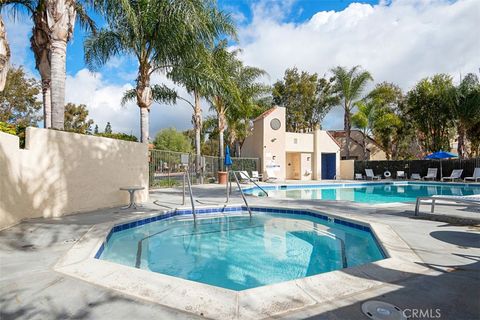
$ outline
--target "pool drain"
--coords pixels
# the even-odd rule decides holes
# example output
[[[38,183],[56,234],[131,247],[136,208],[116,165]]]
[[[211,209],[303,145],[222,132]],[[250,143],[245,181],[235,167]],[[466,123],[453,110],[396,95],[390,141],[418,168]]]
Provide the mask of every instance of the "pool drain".
[[[401,309],[394,305],[381,301],[372,300],[366,302],[362,304],[362,312],[371,319],[376,320],[406,320],[407,318],[403,313]]]

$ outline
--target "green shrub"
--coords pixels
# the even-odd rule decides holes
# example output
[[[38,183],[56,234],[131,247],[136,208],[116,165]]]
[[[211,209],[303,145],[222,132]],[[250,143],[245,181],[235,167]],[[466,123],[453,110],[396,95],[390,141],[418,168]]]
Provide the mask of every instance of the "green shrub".
[[[15,126],[4,122],[0,122],[0,132],[4,132],[9,134],[16,135],[17,133],[16,128]]]
[[[136,136],[123,133],[99,133],[94,135],[98,136],[115,139],[128,141],[137,142],[138,142],[138,140]]]

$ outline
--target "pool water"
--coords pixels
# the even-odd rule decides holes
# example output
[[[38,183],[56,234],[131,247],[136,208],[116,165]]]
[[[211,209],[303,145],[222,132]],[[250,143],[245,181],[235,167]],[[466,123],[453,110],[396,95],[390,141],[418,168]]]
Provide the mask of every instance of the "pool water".
[[[376,261],[385,258],[370,230],[364,227],[356,228],[306,215],[255,213],[251,218],[245,213],[241,215],[227,216],[219,216],[199,219],[195,227],[192,220],[171,218],[116,232],[111,235],[105,246],[100,258],[133,267],[234,290],[242,290],[319,274]]]
[[[336,186],[329,185],[325,186],[318,185],[288,186],[283,186],[265,187],[269,197],[278,198],[306,199],[310,200],[314,199],[323,200],[344,200],[371,204],[404,202],[415,202],[417,197],[437,195],[449,195],[462,196],[480,194],[480,184],[471,185],[463,184],[457,185],[453,184],[429,183],[403,183],[399,184],[385,183],[377,183],[349,186],[348,184]],[[246,189],[246,193],[258,196],[263,196],[264,192],[257,188]]]

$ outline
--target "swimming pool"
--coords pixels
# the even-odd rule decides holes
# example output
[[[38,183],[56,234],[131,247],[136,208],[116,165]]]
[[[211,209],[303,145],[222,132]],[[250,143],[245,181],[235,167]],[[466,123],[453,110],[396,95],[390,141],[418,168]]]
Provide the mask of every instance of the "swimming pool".
[[[268,193],[268,197],[279,198],[283,198],[317,200],[344,200],[372,204],[388,203],[409,202],[415,202],[417,197],[437,195],[451,195],[462,196],[480,194],[480,184],[443,183],[415,182],[389,182],[385,183],[357,183],[343,184],[339,183],[335,184],[301,185],[282,185],[262,186]],[[244,193],[258,196],[265,196],[264,192],[257,187],[244,189]]]
[[[217,215],[214,210],[199,213],[214,213],[200,216],[195,226],[190,216],[174,216],[151,218],[118,226],[112,230],[97,254],[96,258],[154,272],[238,291],[310,276],[381,260],[386,257],[371,230],[368,226],[350,222],[303,210],[288,210],[265,208],[252,208],[254,213],[251,218],[242,208],[228,209],[228,214]]]

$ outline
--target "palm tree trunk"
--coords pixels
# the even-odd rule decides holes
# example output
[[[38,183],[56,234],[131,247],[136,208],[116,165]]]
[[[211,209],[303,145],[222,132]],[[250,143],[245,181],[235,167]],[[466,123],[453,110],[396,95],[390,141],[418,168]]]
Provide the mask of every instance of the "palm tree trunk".
[[[66,66],[66,47],[67,43],[64,41],[56,41],[52,41],[51,62],[52,62],[51,75],[52,79],[51,84],[51,96],[52,128],[63,130],[64,128],[65,97]]]
[[[150,108],[153,102],[152,92],[150,87],[149,64],[141,65],[139,68],[139,75],[138,75],[136,91],[137,97],[137,104],[140,109],[140,132],[141,136],[140,139],[141,143],[149,143],[149,114]]]
[[[33,17],[34,25],[32,32],[31,43],[31,47],[35,57],[36,67],[40,74],[42,86],[42,94],[44,117],[44,128],[51,128],[52,124],[51,93],[51,79],[50,42],[48,34],[49,31],[46,19],[46,14],[45,10],[40,12],[35,12]]]
[[[75,6],[75,0],[47,0],[46,8],[47,12],[47,21],[50,34],[51,44],[51,95],[52,117],[52,127],[56,129],[64,129],[65,92],[66,70],[66,50],[67,44],[73,33],[76,15]]]
[[[344,107],[345,111],[344,116],[344,129],[346,133],[346,159],[349,160],[350,158],[350,149],[351,131],[350,112],[347,101],[346,103],[345,101],[345,105]]]
[[[367,153],[366,140],[367,142],[366,132],[363,132],[363,152],[364,160],[368,160],[367,157]]]
[[[465,145],[465,131],[466,133],[465,126],[464,127],[463,123],[458,123],[457,127],[458,137],[458,143],[457,150],[458,156],[461,160],[462,159],[464,158],[466,154]]]
[[[195,160],[197,176],[200,174],[201,160],[201,140],[202,118],[202,112],[200,102],[200,94],[196,91],[194,91],[194,109],[193,120],[195,135],[195,148],[196,162]]]
[[[224,138],[225,124],[226,120],[225,117],[225,111],[221,108],[218,113],[218,120],[219,140],[219,157],[222,158],[224,157]],[[219,167],[223,172],[223,163],[220,159],[221,162]]]
[[[44,128],[51,128],[52,126],[52,118],[51,97],[51,80],[49,79],[43,79],[42,77],[42,98],[43,102],[44,120]]]
[[[148,143],[149,139],[149,109],[144,107],[140,107],[140,127],[141,137],[140,141],[143,143]]]
[[[0,92],[3,91],[4,87],[5,87],[8,70],[10,57],[10,51],[4,24],[2,17],[0,15]]]

